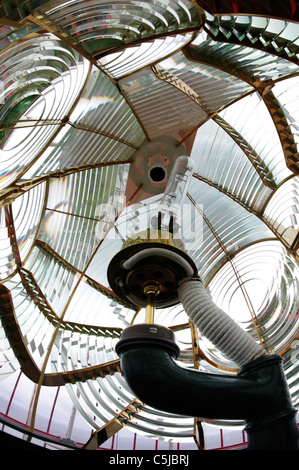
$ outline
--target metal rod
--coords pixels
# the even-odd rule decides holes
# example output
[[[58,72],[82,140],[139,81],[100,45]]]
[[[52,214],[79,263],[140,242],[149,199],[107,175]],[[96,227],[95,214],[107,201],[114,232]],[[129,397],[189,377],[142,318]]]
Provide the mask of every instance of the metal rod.
[[[149,294],[147,297],[147,303],[145,317],[145,323],[154,323],[155,304],[155,302],[152,294]]]
[[[147,297],[147,303],[145,315],[145,323],[149,323],[152,324],[154,323],[155,303],[155,297],[159,294],[160,290],[160,286],[161,287],[159,283],[154,281],[150,281],[144,284],[144,293]]]

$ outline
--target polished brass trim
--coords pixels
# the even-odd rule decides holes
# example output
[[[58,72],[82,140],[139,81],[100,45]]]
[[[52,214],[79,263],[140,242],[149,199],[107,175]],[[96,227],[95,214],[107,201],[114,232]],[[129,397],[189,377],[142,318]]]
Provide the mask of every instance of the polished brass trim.
[[[163,244],[175,247],[183,251],[184,251],[184,244],[179,238],[175,238],[172,233],[162,230],[147,229],[143,231],[136,233],[126,240],[122,246],[122,249],[125,249],[130,246],[137,245],[144,243],[156,243]]]
[[[147,301],[145,317],[145,323],[149,323],[152,324],[154,323],[155,303],[155,299],[158,294],[159,294],[161,287],[160,283],[157,282],[153,280],[154,281],[149,281],[145,283],[144,288],[144,293],[147,297]]]
[[[105,137],[110,138],[108,139],[114,140],[122,144],[130,147],[137,151],[138,147],[131,143],[126,141],[125,140],[111,134],[100,131],[100,130],[88,128],[76,123],[69,121],[68,124],[72,127],[76,129],[88,132]]]
[[[196,327],[190,319],[189,321],[189,326],[191,334],[191,338],[193,357],[193,361],[194,367],[195,369],[199,369],[199,354],[198,335],[198,331]]]
[[[151,67],[155,76],[162,81],[167,83],[183,93],[187,97],[193,101],[209,116],[211,113],[202,106],[200,98],[198,94],[187,84],[181,79],[177,77],[173,74],[163,69],[159,69],[158,64]]]
[[[273,175],[270,171],[266,166],[263,160],[260,156],[242,136],[227,122],[221,117],[218,115],[214,117],[214,121],[222,128],[241,149],[250,162],[261,179],[264,185],[268,187],[273,190],[276,186]]]
[[[114,435],[123,428],[132,417],[134,418],[136,413],[142,412],[142,407],[143,405],[141,401],[136,398],[133,401],[119,413],[111,420],[100,428],[96,430],[82,448],[84,450],[97,450],[103,443]]]
[[[13,27],[16,29],[20,29],[23,25],[21,24],[17,21],[6,18],[1,17],[0,20],[0,25],[5,25]]]
[[[202,420],[199,418],[194,418],[194,422],[193,435],[194,441],[198,448],[198,450],[205,450],[205,441],[204,432],[202,424]]]
[[[88,380],[93,380],[99,377],[103,378],[107,375],[112,375],[117,372],[121,373],[120,366],[120,359],[116,359],[99,365],[88,367],[81,369],[75,369],[71,371],[44,374],[43,377],[42,385],[47,386],[63,386],[68,383],[74,384],[78,382],[85,382]]]
[[[290,124],[284,110],[279,101],[275,96],[271,90],[267,91],[269,92],[261,95],[268,109],[279,137],[284,154],[286,166],[297,175],[299,174],[299,154],[296,141],[294,135],[290,129]]]

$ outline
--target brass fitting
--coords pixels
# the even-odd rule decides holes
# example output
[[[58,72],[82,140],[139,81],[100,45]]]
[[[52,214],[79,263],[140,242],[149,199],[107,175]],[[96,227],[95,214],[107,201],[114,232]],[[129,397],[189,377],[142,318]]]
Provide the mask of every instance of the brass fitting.
[[[147,301],[145,317],[145,323],[154,323],[155,301],[156,296],[158,295],[161,289],[161,286],[159,282],[155,281],[148,281],[144,283],[144,293],[147,297]]]

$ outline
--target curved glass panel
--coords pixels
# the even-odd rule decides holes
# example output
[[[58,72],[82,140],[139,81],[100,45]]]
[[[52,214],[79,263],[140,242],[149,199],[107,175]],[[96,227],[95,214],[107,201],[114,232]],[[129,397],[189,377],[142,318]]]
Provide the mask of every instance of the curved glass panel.
[[[291,174],[286,167],[284,154],[281,146],[280,139],[274,124],[269,118],[269,114],[265,104],[257,93],[234,104],[219,115],[242,135],[255,151],[262,159],[265,166],[273,177],[276,184],[280,182]],[[265,141],[264,135],[267,135],[267,141]]]
[[[263,336],[268,349],[274,352],[278,353],[295,338],[298,327],[297,302],[298,279],[297,266],[278,241],[271,242],[262,242],[247,248],[236,255],[215,277],[210,284],[209,288],[213,297],[236,321],[242,324],[243,328],[254,331],[254,324],[256,321],[261,332],[268,331]],[[237,278],[235,271],[239,274]]]
[[[45,15],[45,19],[54,25],[66,31],[71,40],[93,57],[117,47],[154,36],[188,28],[192,26],[196,29],[200,27],[200,16],[193,4],[185,0],[178,2],[174,2],[170,0],[159,0],[151,4],[145,1],[136,2],[132,1],[126,2],[117,2],[109,4],[103,1],[93,1],[88,3],[84,1],[58,2],[48,2],[44,7],[39,9],[40,19]]]
[[[207,64],[201,62],[193,61],[187,59],[189,49],[193,50],[193,43],[188,47],[187,45],[183,50],[183,55],[181,52],[174,55],[159,63],[156,67],[159,78],[166,80],[175,86],[181,83],[181,89],[188,93],[188,85],[190,88],[189,94],[194,95],[198,98],[198,102],[209,114],[219,110],[219,109],[253,89],[249,84],[217,67],[213,67]],[[201,42],[200,47],[207,51],[209,48],[209,42]]]
[[[273,227],[282,238],[286,242],[288,246],[294,246],[298,231],[298,214],[297,210],[298,206],[298,177],[291,178],[293,179],[288,180],[282,185],[277,190],[269,201],[265,209],[265,219],[269,224],[269,226]]]
[[[226,261],[228,255],[234,253],[245,246],[258,241],[262,239],[273,238],[273,234],[263,222],[257,217],[249,212],[235,201],[223,193],[195,177],[189,189],[190,196],[197,206],[197,210],[201,210],[204,217],[202,244],[192,256],[198,266],[200,274],[204,282],[207,282],[212,272],[216,272],[222,263]],[[211,242],[216,239],[217,243]]]
[[[131,74],[142,67],[156,63],[160,60],[169,55],[172,54],[189,42],[192,36],[189,34],[184,35],[178,35],[173,37],[169,36],[161,39],[157,39],[152,42],[143,43],[139,46],[135,47],[131,47],[112,54],[107,55],[98,61],[99,65],[101,65],[107,73],[116,78]]]
[[[2,65],[2,102],[0,119],[2,123],[0,152],[2,165],[1,170],[1,187],[6,186],[24,173],[28,167],[32,166],[54,135],[62,126],[62,122],[77,97],[85,77],[83,61],[79,55],[49,35],[45,35],[36,40],[31,38],[12,46],[1,55]]]
[[[151,139],[161,135],[171,135],[175,137],[179,134],[181,138],[185,137],[196,126],[207,118],[206,112],[185,94],[180,90],[157,78],[151,70],[146,69],[119,81],[124,94],[131,102],[143,125],[147,128],[147,133]]]
[[[265,3],[248,2],[246,8],[235,2],[207,2],[200,0],[111,1],[2,1],[0,7],[0,397],[0,420],[4,431],[52,449],[82,449],[91,443],[101,449],[145,449],[166,450],[246,448],[246,436],[243,421],[201,420],[156,410],[134,398],[122,374],[116,345],[125,327],[145,322],[145,308],[134,306],[112,291],[106,270],[127,239],[147,228],[162,196],[177,155],[191,156],[195,169],[182,204],[179,235],[213,301],[269,352],[281,356],[294,407],[299,406],[298,318],[299,207],[298,192],[299,153],[298,148],[298,13],[293,2],[277,2],[271,12]],[[181,367],[216,374],[235,375],[238,367],[222,353],[192,324],[181,303],[155,311],[155,321],[173,331],[180,351],[177,361]],[[162,181],[151,176],[155,166],[164,172]]]
[[[9,222],[8,213],[5,208],[1,208],[0,213],[0,217],[1,223],[0,228],[1,246],[0,253],[1,279],[4,279],[14,272],[15,267],[15,263],[9,236]]]
[[[31,248],[35,241],[39,228],[41,218],[43,213],[45,193],[46,189],[45,184],[40,184],[29,191],[25,192],[23,196],[18,197],[12,204],[12,215],[14,222],[14,229],[16,234],[18,246],[18,250],[21,260],[25,260]]]
[[[246,207],[256,210],[260,210],[266,202],[272,192],[271,190],[274,186],[273,178],[269,177],[269,171],[265,166],[264,162],[252,148],[241,136],[241,135],[224,121],[217,118],[209,121],[199,128],[194,144],[191,155],[196,164],[194,173],[199,176],[202,180],[212,184],[220,190],[230,194],[232,198],[240,202]],[[207,138],[211,135],[215,136],[213,139]]]

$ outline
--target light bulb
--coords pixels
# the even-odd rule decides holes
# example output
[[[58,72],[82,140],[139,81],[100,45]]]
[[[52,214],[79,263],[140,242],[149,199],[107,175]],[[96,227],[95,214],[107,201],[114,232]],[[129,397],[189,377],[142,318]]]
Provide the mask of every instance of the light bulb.
[[[194,161],[187,156],[179,156],[175,162],[168,182],[160,203],[151,220],[152,227],[157,230],[165,230],[173,234],[177,232],[180,226],[182,204],[187,192],[188,187],[193,173]]]

